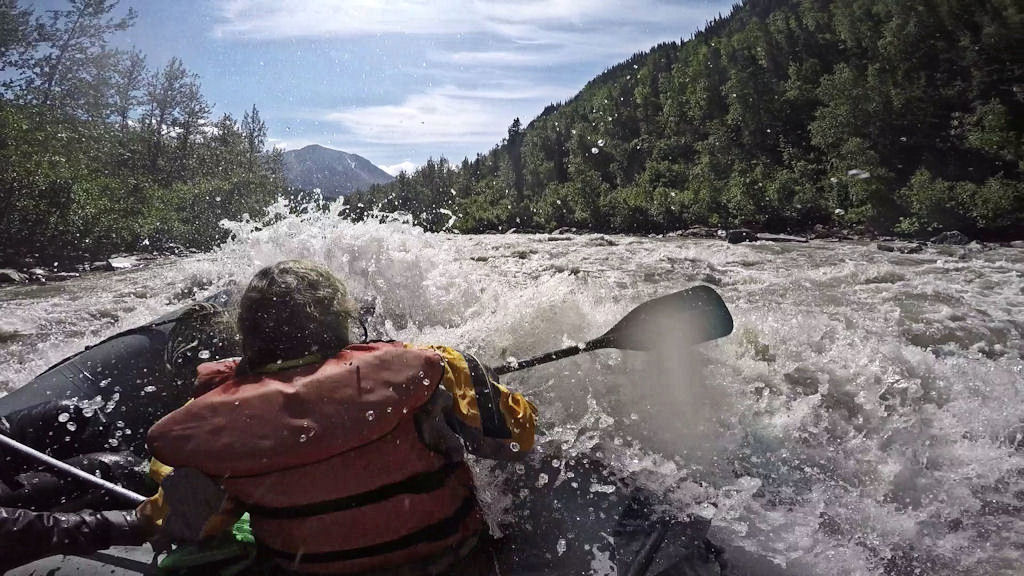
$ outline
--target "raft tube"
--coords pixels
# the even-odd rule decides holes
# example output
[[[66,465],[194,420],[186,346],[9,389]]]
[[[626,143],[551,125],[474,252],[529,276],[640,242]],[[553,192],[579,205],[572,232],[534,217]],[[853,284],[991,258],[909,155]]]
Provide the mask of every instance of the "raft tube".
[[[116,434],[116,443],[103,442],[110,449],[116,451],[128,449],[140,457],[146,457],[145,438],[147,430],[156,420],[186,402],[191,394],[191,386],[175,382],[165,359],[170,335],[186,306],[144,325],[121,332],[56,363],[25,385],[0,398],[0,415],[8,419],[8,425],[16,429],[19,415],[43,417],[41,422],[35,422],[29,438],[15,438],[60,459],[96,450],[95,445],[85,449],[84,444],[96,444],[96,425],[102,425]],[[226,308],[233,294],[226,290],[209,297],[205,302]],[[51,423],[39,410],[50,412],[55,404],[67,405],[68,409]]]

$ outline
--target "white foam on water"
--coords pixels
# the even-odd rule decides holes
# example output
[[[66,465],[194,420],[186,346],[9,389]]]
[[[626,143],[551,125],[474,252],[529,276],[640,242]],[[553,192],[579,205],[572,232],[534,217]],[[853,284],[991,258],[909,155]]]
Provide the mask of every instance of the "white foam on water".
[[[789,574],[1018,574],[1024,561],[1024,307],[1024,254],[1019,250],[942,252],[931,249],[915,256],[884,253],[867,244],[729,245],[721,241],[587,236],[551,242],[546,235],[478,236],[428,234],[393,215],[357,224],[345,219],[340,203],[331,213],[293,216],[282,203],[273,208],[276,224],[226,223],[236,236],[217,251],[141,269],[80,279],[43,294],[23,286],[0,291],[0,330],[29,334],[0,343],[1,387],[18,387],[53,362],[87,344],[182,305],[181,284],[196,287],[200,296],[232,284],[244,284],[259,267],[287,258],[307,258],[324,263],[346,281],[355,300],[374,309],[368,323],[372,335],[416,342],[451,344],[493,364],[583,342],[601,334],[632,307],[649,298],[705,282],[715,284],[734,314],[736,329],[733,336],[673,355],[599,351],[509,375],[502,381],[528,394],[539,407],[545,433],[537,451],[563,459],[598,454],[619,474],[665,494],[679,517],[717,505],[711,535],[720,545]],[[520,494],[501,493],[502,467],[477,463],[481,496],[494,526],[506,529]],[[542,491],[572,480],[549,465],[543,484],[531,477],[528,485]],[[607,561],[594,553],[594,571],[607,571]]]

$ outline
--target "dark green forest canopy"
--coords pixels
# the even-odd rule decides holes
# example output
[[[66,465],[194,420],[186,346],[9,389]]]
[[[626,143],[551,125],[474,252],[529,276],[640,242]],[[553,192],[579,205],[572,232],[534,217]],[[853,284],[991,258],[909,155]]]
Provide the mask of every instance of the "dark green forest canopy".
[[[119,17],[116,0],[71,0],[65,9],[39,14],[13,0],[0,0],[0,185],[0,260],[18,261],[28,255],[63,264],[125,251],[165,249],[174,246],[208,250],[228,235],[218,224],[223,219],[259,218],[284,189],[280,154],[266,151],[266,127],[255,106],[237,120],[228,113],[214,120],[197,78],[176,57],[157,70],[150,69],[141,53],[113,48],[109,43],[111,36],[132,26],[136,15],[131,9]]]
[[[868,232],[925,235],[952,229],[989,239],[1024,236],[1024,44],[1024,6],[1018,0],[748,0],[685,42],[661,44],[603,72],[570,101],[549,106],[524,129],[516,118],[505,139],[489,152],[455,166],[443,158],[353,199],[354,211],[362,216],[372,209],[409,212],[424,228],[477,232],[515,228],[548,230],[564,226],[615,232],[665,232],[698,225],[747,226],[775,231],[805,231],[817,225],[864,228]]]

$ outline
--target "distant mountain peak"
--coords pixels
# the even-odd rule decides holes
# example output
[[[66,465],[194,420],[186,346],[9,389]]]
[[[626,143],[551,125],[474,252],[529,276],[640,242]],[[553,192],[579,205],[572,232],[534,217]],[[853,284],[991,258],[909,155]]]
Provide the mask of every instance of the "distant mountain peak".
[[[284,160],[285,176],[289,186],[309,190],[320,188],[325,197],[334,198],[365,189],[374,184],[390,182],[394,178],[368,160],[358,155],[325,147],[318,144],[311,144],[297,150],[284,151]]]

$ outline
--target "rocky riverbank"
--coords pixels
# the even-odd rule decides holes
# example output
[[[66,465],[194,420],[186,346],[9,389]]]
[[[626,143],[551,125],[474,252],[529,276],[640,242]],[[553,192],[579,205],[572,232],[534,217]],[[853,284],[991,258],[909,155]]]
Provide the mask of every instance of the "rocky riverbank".
[[[105,259],[87,262],[71,263],[52,262],[49,266],[42,264],[38,258],[32,257],[8,260],[8,266],[0,268],[0,284],[43,283],[64,281],[81,277],[84,274],[99,272],[109,272],[144,266],[156,261],[183,255],[167,253],[139,253],[135,254],[117,254]]]

